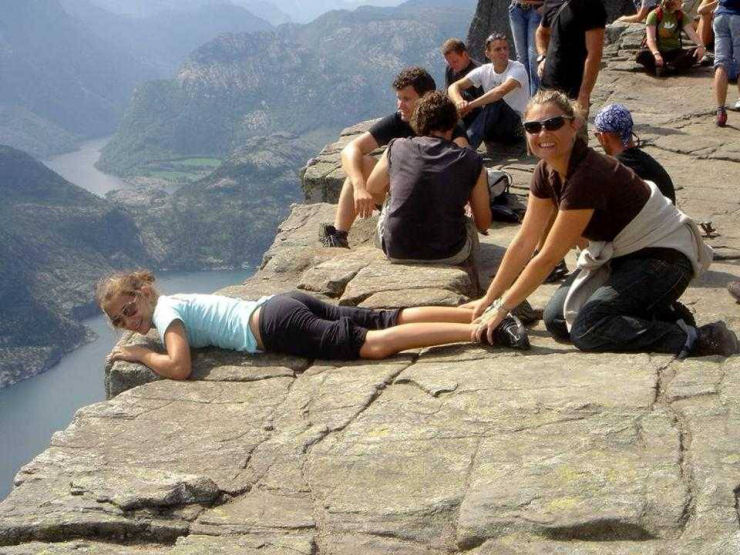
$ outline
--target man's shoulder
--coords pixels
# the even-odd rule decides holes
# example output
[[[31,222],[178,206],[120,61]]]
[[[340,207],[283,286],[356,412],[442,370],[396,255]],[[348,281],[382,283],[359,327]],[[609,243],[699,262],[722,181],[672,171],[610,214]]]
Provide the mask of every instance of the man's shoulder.
[[[526,68],[523,63],[516,60],[509,60],[509,64],[507,68],[507,73],[518,73],[522,72],[522,71],[526,73]]]

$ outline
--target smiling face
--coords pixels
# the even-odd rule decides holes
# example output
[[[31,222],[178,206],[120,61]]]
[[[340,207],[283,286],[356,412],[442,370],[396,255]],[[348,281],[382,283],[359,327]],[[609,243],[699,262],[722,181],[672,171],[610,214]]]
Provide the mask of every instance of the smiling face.
[[[508,41],[504,40],[493,40],[488,45],[485,52],[487,58],[496,65],[502,65],[508,63],[509,55],[509,50]]]
[[[414,87],[410,85],[396,91],[397,101],[397,108],[403,121],[409,121],[416,105],[416,103],[420,98]]]
[[[526,133],[528,145],[532,153],[544,160],[551,163],[564,157],[568,158],[576,137],[577,125],[574,119],[566,119],[564,125],[558,129],[550,131],[543,126],[539,133]],[[557,116],[568,116],[556,104],[550,102],[542,104],[536,104],[527,111],[524,121],[544,121]]]
[[[105,311],[114,326],[136,332],[144,335],[151,329],[152,325],[153,306],[151,300],[151,296],[143,290],[134,295],[123,293],[114,296],[107,304]]]

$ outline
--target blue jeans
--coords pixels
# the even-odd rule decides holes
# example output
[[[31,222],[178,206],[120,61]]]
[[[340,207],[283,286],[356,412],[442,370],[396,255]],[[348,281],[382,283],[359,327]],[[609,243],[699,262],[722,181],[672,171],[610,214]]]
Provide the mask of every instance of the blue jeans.
[[[477,149],[483,140],[508,144],[516,143],[523,140],[521,117],[506,103],[503,98],[495,102],[487,104],[481,108],[478,115],[469,126],[467,130],[468,141],[473,149]]]
[[[715,58],[714,67],[722,66],[730,78],[737,75],[740,63],[740,15],[722,14],[715,16],[713,23],[713,28],[715,35]]]
[[[579,350],[597,352],[652,352],[678,354],[684,346],[688,335],[677,325],[672,306],[684,291],[693,276],[693,269],[689,260],[683,257],[673,263],[657,258],[633,258],[628,256],[611,260],[611,275],[607,282],[595,291],[580,310],[569,333],[566,328],[563,307],[568,290],[578,273],[571,275],[556,292],[546,306],[543,317],[547,329],[558,340],[570,340]]]
[[[516,52],[517,60],[524,65],[528,72],[529,80],[530,95],[534,95],[539,86],[539,79],[537,75],[537,66],[536,59],[538,55],[536,50],[535,39],[536,30],[542,18],[535,8],[524,9],[518,4],[512,2],[508,8],[510,26],[512,31]]]

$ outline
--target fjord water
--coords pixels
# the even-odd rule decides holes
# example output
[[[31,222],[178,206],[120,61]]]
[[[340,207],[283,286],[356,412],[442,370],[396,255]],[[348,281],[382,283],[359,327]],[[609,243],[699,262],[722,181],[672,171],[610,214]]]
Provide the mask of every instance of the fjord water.
[[[105,399],[103,380],[104,359],[118,337],[101,315],[83,321],[97,336],[95,340],[64,356],[58,364],[46,372],[0,390],[0,501],[11,491],[13,477],[22,466],[48,447],[52,434],[67,427],[78,408]],[[98,195],[127,184],[93,168],[105,140],[85,142],[80,150],[57,157],[44,163],[60,175]],[[214,271],[161,273],[157,275],[157,287],[162,293],[170,294],[179,292],[198,293],[209,293],[226,286],[242,282],[253,273],[252,269],[234,271]]]

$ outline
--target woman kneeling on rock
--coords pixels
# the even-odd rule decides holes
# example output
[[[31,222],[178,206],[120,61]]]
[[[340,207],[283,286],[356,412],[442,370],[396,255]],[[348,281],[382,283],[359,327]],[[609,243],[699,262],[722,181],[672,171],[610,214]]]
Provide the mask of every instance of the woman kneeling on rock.
[[[143,335],[155,326],[167,352],[159,353],[141,345],[116,346],[107,359],[142,363],[161,376],[176,379],[186,379],[191,373],[190,347],[213,346],[252,353],[267,351],[321,359],[380,359],[404,350],[460,342],[470,341],[476,326],[471,323],[472,310],[459,307],[423,307],[387,310],[378,310],[330,305],[304,293],[296,291],[249,301],[215,295],[188,294],[167,296],[158,294],[153,285],[155,278],[149,271],[116,274],[101,281],[97,286],[96,301],[114,325]],[[515,317],[507,317],[495,329],[488,343],[523,349],[529,348],[528,338],[522,324]]]
[[[534,291],[572,247],[589,243],[578,258],[579,271],[564,283],[547,305],[544,315],[546,327],[558,339],[571,340],[580,350],[598,352],[656,352],[698,356],[717,354],[728,356],[739,351],[737,337],[721,321],[695,328],[690,312],[676,302],[692,279],[700,275],[710,265],[712,252],[702,241],[696,225],[663,196],[653,183],[644,181],[615,159],[596,152],[575,136],[581,124],[574,105],[563,94],[553,91],[540,91],[530,101],[525,112],[524,125],[530,150],[540,159],[533,176],[526,215],[519,231],[505,254],[500,267],[485,296],[467,305],[474,309],[474,316],[483,315],[477,335],[484,335],[494,330],[510,310]],[[538,239],[547,233],[544,248],[532,258]],[[554,222],[548,233],[547,226],[553,216]]]

